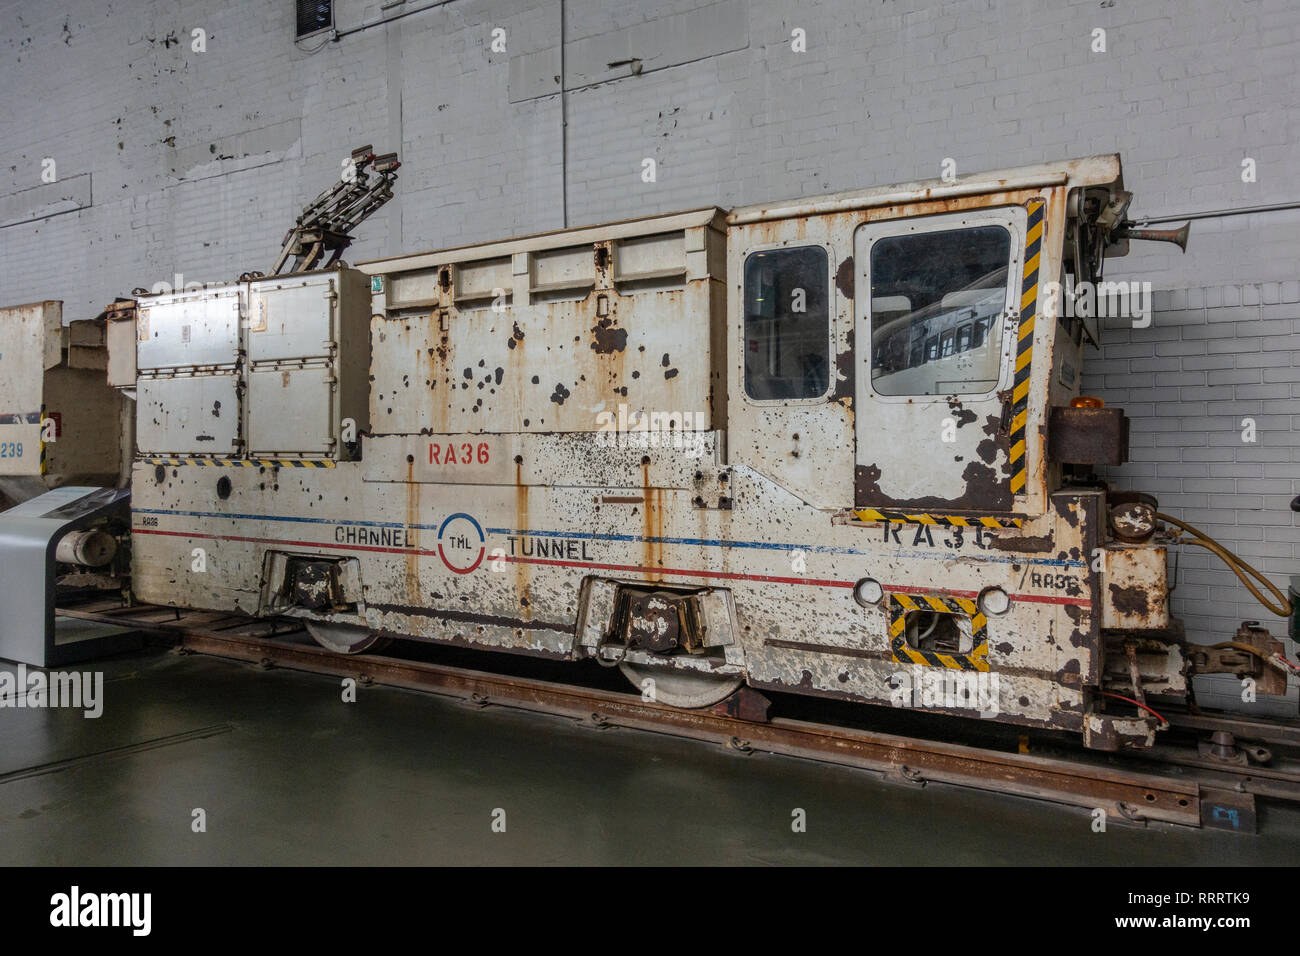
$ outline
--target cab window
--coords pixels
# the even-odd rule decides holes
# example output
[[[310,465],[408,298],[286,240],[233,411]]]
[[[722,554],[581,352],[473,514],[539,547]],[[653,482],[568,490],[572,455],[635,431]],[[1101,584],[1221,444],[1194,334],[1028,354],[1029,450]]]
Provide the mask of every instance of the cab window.
[[[1011,234],[1005,226],[989,225],[884,237],[872,243],[870,257],[872,353],[872,384],[876,392],[886,395],[929,395],[985,393],[996,387],[999,376],[1001,342],[1011,260]],[[878,300],[904,298],[911,304],[907,312],[879,312],[874,305]]]
[[[747,257],[744,268],[744,383],[747,396],[758,401],[822,398],[829,392],[830,344],[829,280],[827,251],[821,246],[756,251]]]

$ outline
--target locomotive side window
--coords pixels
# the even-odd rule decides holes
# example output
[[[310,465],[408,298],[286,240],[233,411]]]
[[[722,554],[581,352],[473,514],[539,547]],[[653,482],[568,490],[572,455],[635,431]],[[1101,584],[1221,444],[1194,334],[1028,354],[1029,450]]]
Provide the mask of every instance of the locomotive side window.
[[[830,355],[829,275],[827,251],[821,246],[756,251],[746,258],[744,270],[744,379],[747,396],[757,401],[818,399],[828,394]]]
[[[870,258],[872,353],[872,385],[878,393],[888,395],[982,394],[996,387],[999,376],[1000,353],[1011,251],[1011,234],[1004,226],[988,225],[883,237],[872,244]],[[910,303],[906,312],[881,308],[880,302],[893,303],[902,299]]]

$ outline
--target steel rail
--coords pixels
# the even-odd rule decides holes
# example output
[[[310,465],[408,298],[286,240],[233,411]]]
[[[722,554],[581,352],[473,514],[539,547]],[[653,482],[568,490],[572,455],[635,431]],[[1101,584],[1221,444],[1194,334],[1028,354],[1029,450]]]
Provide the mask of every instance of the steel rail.
[[[1103,808],[1111,819],[1137,823],[1156,821],[1191,826],[1215,823],[1222,796],[1246,802],[1253,822],[1253,796],[1300,802],[1300,777],[1253,772],[1262,768],[1204,767],[1202,775],[1188,774],[1195,755],[1166,759],[1154,754],[1140,754],[1141,767],[1126,768],[1080,757],[1008,752],[990,748],[782,718],[764,722],[748,721],[716,709],[682,710],[643,699],[638,695],[380,655],[341,656],[315,645],[284,640],[301,629],[296,621],[246,618],[141,605],[132,613],[103,603],[59,609],[59,614],[177,635],[184,651],[453,697],[477,706],[499,706],[569,718],[597,728],[619,727],[711,742],[742,753],[763,752],[859,768],[918,786],[931,782],[1027,797],[1090,810]]]

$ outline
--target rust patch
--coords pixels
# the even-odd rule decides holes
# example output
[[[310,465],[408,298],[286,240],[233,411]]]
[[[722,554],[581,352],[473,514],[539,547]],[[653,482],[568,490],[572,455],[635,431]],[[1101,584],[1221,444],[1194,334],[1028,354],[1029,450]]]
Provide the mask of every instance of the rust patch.
[[[855,496],[857,505],[864,505],[884,497],[878,484],[881,472],[878,466],[874,464],[864,466],[859,464],[855,468]]]
[[[850,414],[851,424],[855,397],[855,369],[854,330],[850,328],[847,333],[846,340],[847,348],[835,356],[835,377],[833,384],[832,400],[840,403]]]
[[[835,362],[836,374],[832,399],[838,401],[852,402],[854,390],[855,357],[853,349],[851,348],[838,354]]]
[[[590,347],[598,354],[611,354],[615,352],[623,352],[626,347],[628,334],[626,329],[614,327],[611,319],[603,318],[591,330],[593,337]]]
[[[1052,546],[1052,539],[1050,535],[1043,536],[1003,537],[999,536],[991,539],[991,547],[999,550],[1020,553],[1039,553],[1048,551]]]
[[[950,396],[947,401],[950,409],[954,414],[955,421],[958,428],[976,421],[977,416],[974,411],[964,408],[960,400],[957,396]]]
[[[1151,612],[1150,601],[1146,590],[1140,587],[1124,587],[1114,584],[1109,584],[1109,589],[1113,606],[1123,614],[1142,617],[1146,616]]]
[[[649,472],[650,462],[648,456],[642,460],[642,482],[644,503],[643,526],[644,543],[643,548],[644,566],[649,569],[658,569],[662,567],[663,490],[651,487]],[[663,576],[656,571],[647,571],[648,576],[658,578]]]
[[[854,295],[855,277],[854,258],[851,254],[839,264],[835,276],[835,286],[846,298],[852,299]]]
[[[965,492],[954,499],[944,499],[934,496],[906,499],[892,498],[884,494],[879,487],[880,469],[875,465],[857,466],[855,473],[856,506],[926,509],[950,509],[954,511],[1006,511],[1010,509],[1012,498],[1008,483],[1001,481],[993,469],[977,462],[969,462],[963,472],[962,477],[966,484]]]

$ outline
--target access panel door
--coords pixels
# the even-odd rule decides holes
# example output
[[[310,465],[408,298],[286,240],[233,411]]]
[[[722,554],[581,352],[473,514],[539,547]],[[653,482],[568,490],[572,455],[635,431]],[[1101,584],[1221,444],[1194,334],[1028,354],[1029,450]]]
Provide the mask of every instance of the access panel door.
[[[1009,206],[867,223],[855,231],[856,452],[855,503],[859,509],[900,509],[936,513],[1008,513],[1025,483],[1024,407],[1013,399],[1029,212],[1022,206]],[[1036,206],[1033,239],[1041,230]]]

